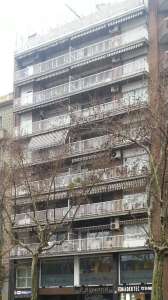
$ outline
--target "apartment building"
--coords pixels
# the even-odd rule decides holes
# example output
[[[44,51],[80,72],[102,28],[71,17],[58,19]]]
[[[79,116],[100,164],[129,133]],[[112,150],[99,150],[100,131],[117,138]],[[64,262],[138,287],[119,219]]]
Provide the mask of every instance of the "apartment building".
[[[10,136],[12,136],[13,126],[13,93],[11,93],[0,97],[0,169],[3,165],[3,163],[7,158],[4,154],[3,147],[3,143],[4,139]],[[2,236],[1,234],[2,242],[2,274],[1,272],[2,278],[2,289],[1,287],[2,295],[2,299],[4,300],[8,298],[8,292],[9,280],[8,282],[9,274],[9,269],[10,243],[10,239],[8,235],[7,235],[4,231]]]
[[[101,124],[106,117],[125,115],[129,104],[133,104],[136,111],[136,98],[140,99],[144,108],[148,101],[148,78],[152,76],[157,78],[160,70],[167,68],[167,46],[168,28],[167,24],[168,0],[130,0],[106,5],[93,14],[52,30],[48,34],[41,36],[34,34],[17,46],[15,53],[14,96],[13,108],[14,118],[13,135],[15,139],[26,137],[29,154],[27,163],[32,165],[45,164],[43,152],[51,161],[59,149],[67,149],[66,165],[57,177],[50,208],[50,222],[54,223],[58,215],[64,217],[70,206],[68,195],[69,185],[91,172],[95,155],[101,151],[107,137],[91,129],[88,124]],[[145,243],[145,235],[140,224],[129,216],[130,209],[145,227],[147,223],[146,204],[146,183],[143,167],[148,165],[148,158],[140,148],[133,148],[131,144],[115,140],[112,151],[114,166],[106,168],[101,179],[88,194],[87,201],[81,205],[75,216],[71,232],[63,243],[40,255],[38,266],[38,280],[37,289],[38,299],[78,299],[144,300],[151,299],[151,288],[153,265],[153,254]],[[19,267],[13,269],[9,278],[11,291],[8,299],[30,298],[30,268],[31,254],[17,245],[11,251],[10,263]],[[23,213],[17,213],[15,217],[17,229],[21,232],[30,232],[36,225]],[[45,223],[44,208],[39,199],[39,218]],[[65,224],[53,238],[59,240],[67,229]],[[17,197],[21,204],[26,195],[18,190]],[[138,160],[138,172],[128,172]],[[75,206],[68,213],[66,221],[72,218]],[[168,294],[167,285],[163,284],[164,300]],[[148,140],[146,146],[151,147]],[[35,185],[40,187],[40,182]]]

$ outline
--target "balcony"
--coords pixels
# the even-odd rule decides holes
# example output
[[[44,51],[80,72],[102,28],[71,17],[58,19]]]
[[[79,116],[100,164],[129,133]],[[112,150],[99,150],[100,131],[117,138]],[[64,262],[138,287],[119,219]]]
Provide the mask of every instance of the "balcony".
[[[95,106],[81,110],[76,111],[51,118],[38,121],[32,123],[31,125],[14,127],[13,134],[14,138],[20,137],[27,136],[39,133],[47,132],[55,130],[59,130],[68,127],[75,126],[76,124],[80,124],[93,121],[114,115],[120,114],[127,111],[130,105],[132,110],[135,109],[141,105],[142,108],[147,106],[148,102],[148,94],[144,94],[136,99],[137,98],[130,97],[133,99],[124,98]]]
[[[164,53],[159,62],[159,71],[164,73],[165,72],[168,70],[168,51]]]
[[[95,252],[95,250],[97,254],[97,250],[102,251],[112,251],[113,249],[140,248],[145,246],[146,239],[144,235],[143,234],[139,234],[131,235],[132,234],[124,236],[125,235],[119,235],[111,236],[96,238],[88,238],[82,239],[68,240],[64,241],[62,245],[58,245],[52,246],[54,247],[49,250],[44,250],[41,255],[52,255],[50,254],[57,255],[71,253],[76,253],[91,252]],[[18,257],[31,256],[30,252],[26,249],[23,248],[19,246],[14,246],[11,251],[10,255],[12,256],[10,257]],[[32,245],[27,245],[29,246],[33,249],[37,249],[41,245],[37,244],[30,244]]]
[[[50,60],[41,63],[36,65],[34,65],[18,71],[14,75],[14,82],[18,83],[17,82],[32,78],[52,72],[69,66],[73,66],[84,61],[100,56],[103,54],[107,53],[122,47],[135,42],[143,39],[148,40],[148,31],[143,27],[141,27],[129,32],[123,34],[92,45],[78,50],[73,50],[72,47],[70,52],[66,54]]]
[[[160,44],[168,43],[168,18],[166,18],[161,24],[158,30],[158,34],[159,38],[158,37],[159,41],[159,45]]]
[[[158,0],[158,10],[159,12],[163,12],[168,10],[168,0]]]
[[[58,100],[62,98],[83,92],[88,91],[92,89],[96,89],[101,86],[110,85],[116,82],[121,81],[137,76],[144,74],[149,74],[149,67],[147,62],[143,58],[143,60],[136,61],[116,68],[112,69],[99,73],[77,80],[72,80],[69,82],[62,85],[58,86],[33,94],[32,97],[30,95],[25,97],[14,99],[14,110],[21,109],[29,108],[35,106],[35,107],[44,104]]]
[[[71,209],[67,207],[60,208],[54,209],[49,209],[46,213],[46,210],[42,211],[38,211],[38,219],[41,224],[46,223],[50,219],[50,223],[54,223],[59,222],[65,217],[65,223],[73,218],[75,211],[76,213],[74,220],[96,218],[108,216],[119,214],[129,213],[129,211],[139,212],[147,210],[147,194],[137,194],[136,196],[132,195],[132,198],[128,199],[123,199],[110,201],[87,204],[81,205],[78,210],[76,206],[72,207]],[[21,226],[25,227],[27,225],[35,225],[33,211],[28,213],[16,214],[16,217],[13,216],[13,220],[15,223],[15,227]],[[46,219],[47,214],[47,221]]]
[[[107,151],[112,148],[116,148],[126,146],[131,144],[130,138],[133,139],[141,136],[141,128],[137,128],[130,130],[129,134],[124,131],[120,132],[118,137],[116,132],[115,136],[111,134],[93,138],[75,142],[68,144],[63,144],[63,146],[53,147],[50,149],[43,149],[43,152],[36,149],[31,151],[26,155],[25,164],[35,164],[54,160],[58,157],[69,157],[80,156],[93,153]],[[120,149],[116,154],[116,158],[121,158],[121,154]],[[143,139],[149,142],[149,138],[147,136]],[[42,147],[38,142],[38,147]],[[47,146],[50,147],[50,145]],[[142,141],[142,136],[141,139]]]
[[[137,9],[147,9],[148,5],[148,0],[129,0],[129,2],[125,1],[120,3],[120,5],[116,4],[113,4],[100,11],[74,21],[50,30],[50,32],[46,34],[41,36],[35,35],[31,37],[27,40],[21,39],[21,43],[16,42],[16,46],[15,53],[21,52],[30,49],[37,47],[43,44],[51,43],[52,41],[64,38],[71,35],[78,34],[83,31],[89,29],[91,30],[92,27],[103,24],[105,21],[106,23],[110,20],[114,20],[118,17],[121,17],[133,12],[137,11]]]
[[[63,176],[60,174],[53,180],[51,185],[51,179],[48,179],[40,181],[35,181],[30,183],[30,187],[33,192],[40,195],[43,193],[47,193],[51,187],[51,191],[54,191],[64,189],[69,189],[69,187],[73,185],[74,188],[80,188],[81,181],[87,181],[91,178],[99,183],[96,184],[104,184],[110,182],[115,182],[121,180],[125,180],[133,178],[146,177],[148,170],[149,172],[149,167],[147,166],[147,162],[143,161],[136,165],[135,164],[131,165],[124,165],[118,166],[114,168],[100,169],[81,173],[77,173],[72,175],[67,175]],[[21,185],[16,188],[16,196],[20,196],[29,195],[29,188],[25,185]],[[12,190],[12,194],[14,197],[15,193],[14,187]]]

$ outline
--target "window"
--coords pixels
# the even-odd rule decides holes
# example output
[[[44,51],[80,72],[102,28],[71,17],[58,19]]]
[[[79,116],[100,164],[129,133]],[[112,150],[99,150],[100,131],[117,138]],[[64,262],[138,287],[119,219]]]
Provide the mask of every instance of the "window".
[[[58,260],[50,260],[42,261],[41,264],[41,285],[42,287],[49,286],[73,286],[74,284],[74,260],[72,259],[60,259]]]
[[[153,260],[154,258],[153,253],[140,253],[142,254],[137,254],[121,255],[120,258],[120,282],[121,284],[126,283],[130,284],[137,283],[135,284],[142,283],[150,283],[152,282],[153,264]]]
[[[124,234],[125,238],[129,238],[129,235],[131,235],[131,239],[133,235],[136,239],[136,235],[139,235],[146,236],[146,233],[147,231],[148,233],[148,223],[144,223],[141,225],[142,224],[137,224],[125,225],[124,228]],[[143,224],[143,228],[142,226]],[[144,231],[146,230],[146,232]]]
[[[92,257],[80,258],[80,285],[95,285],[108,284],[112,284],[113,282],[113,263],[112,256],[101,256],[97,257]]]
[[[30,288],[31,286],[31,267],[26,264],[21,266],[16,270],[16,288]]]

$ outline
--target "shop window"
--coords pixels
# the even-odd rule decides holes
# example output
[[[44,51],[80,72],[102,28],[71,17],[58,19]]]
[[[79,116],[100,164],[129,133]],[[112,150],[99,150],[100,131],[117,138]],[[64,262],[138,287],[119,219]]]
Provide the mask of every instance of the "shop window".
[[[121,255],[120,258],[120,283],[122,284],[127,283],[125,284],[130,284],[137,283],[135,284],[146,283],[151,283],[152,281],[153,265],[153,261],[154,257],[152,253],[142,253],[140,254]]]
[[[113,265],[112,256],[101,256],[99,257],[91,257],[81,258],[80,261],[80,285],[95,285],[108,284],[112,284],[113,282]]]
[[[23,265],[18,267],[16,271],[16,288],[30,288],[31,286],[31,267],[27,264]]]
[[[59,286],[73,286],[74,284],[74,260],[72,259],[62,259],[58,260],[50,260],[42,261],[41,264],[41,287],[50,286],[48,287]]]

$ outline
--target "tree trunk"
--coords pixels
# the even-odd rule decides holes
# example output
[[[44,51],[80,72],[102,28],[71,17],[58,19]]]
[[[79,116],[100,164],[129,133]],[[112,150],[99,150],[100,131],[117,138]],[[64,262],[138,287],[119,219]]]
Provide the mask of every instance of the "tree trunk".
[[[154,254],[154,267],[153,272],[152,289],[152,293],[151,300],[162,300],[162,287],[163,269],[164,254],[163,250],[162,252],[158,250]]]
[[[38,257],[38,253],[35,253],[33,256],[32,260],[31,271],[31,300],[35,300],[37,299],[36,290],[36,283],[37,267]]]
[[[1,209],[0,214],[0,300],[2,300],[2,294],[1,290],[2,286],[2,254],[3,238],[3,233],[2,218],[2,206],[0,209]]]

